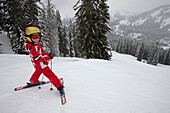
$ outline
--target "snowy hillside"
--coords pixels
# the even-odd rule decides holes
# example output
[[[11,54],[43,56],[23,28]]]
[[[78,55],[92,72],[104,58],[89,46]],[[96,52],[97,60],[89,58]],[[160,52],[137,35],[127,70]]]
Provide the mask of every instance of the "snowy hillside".
[[[65,89],[67,98],[67,102],[65,106],[60,105],[60,99],[59,94],[57,90],[50,91],[50,85],[43,85],[40,90],[36,87],[16,92],[14,90],[15,87],[23,85],[28,81],[30,77],[34,70],[30,60],[29,56],[13,55],[9,55],[1,54],[0,57],[0,84],[1,88],[0,93],[0,113],[7,113],[51,113],[170,113],[170,108],[169,110],[170,102],[170,67],[162,65],[154,66],[142,63],[137,61],[136,58],[128,55],[124,55],[113,52],[113,57],[111,61],[89,59],[69,58],[62,58],[58,57],[53,60],[53,70],[59,77],[63,77],[65,81]]]
[[[4,33],[0,34],[0,54],[13,54],[13,51],[12,50],[10,41],[6,34],[7,33],[2,32]]]
[[[113,26],[111,26],[113,30],[112,34],[113,34],[117,35],[134,39],[141,40],[145,42],[152,42],[159,41],[163,44],[167,46],[169,45],[170,47],[170,5],[165,5],[143,13],[133,17],[124,19],[111,24]]]

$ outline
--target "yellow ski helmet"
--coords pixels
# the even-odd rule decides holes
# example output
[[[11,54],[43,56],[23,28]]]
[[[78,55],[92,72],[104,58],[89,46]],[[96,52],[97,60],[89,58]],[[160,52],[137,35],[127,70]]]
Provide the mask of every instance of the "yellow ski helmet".
[[[26,37],[29,42],[32,42],[31,36],[34,34],[40,34],[41,33],[39,29],[40,28],[34,27],[27,27],[25,31]]]

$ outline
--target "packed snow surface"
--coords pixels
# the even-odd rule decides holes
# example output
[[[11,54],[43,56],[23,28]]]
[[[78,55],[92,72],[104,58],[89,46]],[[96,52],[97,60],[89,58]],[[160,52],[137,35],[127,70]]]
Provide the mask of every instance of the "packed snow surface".
[[[63,107],[60,103],[60,97],[58,92],[56,88],[52,91],[50,91],[50,84],[42,86],[42,89],[38,89],[38,87],[31,88],[19,91],[14,91],[15,87],[24,85],[29,79],[34,71],[34,69],[31,63],[29,56],[21,55],[16,55],[0,54],[0,84],[1,88],[0,93],[0,112],[3,113],[170,113],[170,66],[161,65],[155,66],[150,65],[137,61],[136,58],[128,55],[124,55],[114,52],[111,61],[92,59],[68,58],[64,58],[58,57],[54,58],[52,65],[52,69],[57,76],[64,78],[65,85],[65,89],[67,100],[67,102]],[[48,80],[45,77],[44,80]],[[41,74],[40,81],[42,77]]]

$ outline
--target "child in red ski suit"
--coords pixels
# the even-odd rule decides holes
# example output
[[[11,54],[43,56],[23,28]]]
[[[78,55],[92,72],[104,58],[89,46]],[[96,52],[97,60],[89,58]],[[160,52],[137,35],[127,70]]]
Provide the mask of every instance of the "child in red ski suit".
[[[48,78],[51,82],[60,92],[60,93],[64,93],[63,91],[64,85],[63,87],[59,79],[58,78],[51,70],[48,66],[48,61],[51,59],[53,59],[53,55],[51,54],[46,53],[43,49],[41,45],[38,43],[40,39],[41,35],[40,37],[40,30],[38,28],[34,27],[28,27],[26,30],[26,34],[27,40],[28,41],[24,42],[24,46],[25,50],[29,53],[31,60],[35,68],[35,71],[31,77],[30,80],[31,83],[37,83],[39,78],[42,73]]]

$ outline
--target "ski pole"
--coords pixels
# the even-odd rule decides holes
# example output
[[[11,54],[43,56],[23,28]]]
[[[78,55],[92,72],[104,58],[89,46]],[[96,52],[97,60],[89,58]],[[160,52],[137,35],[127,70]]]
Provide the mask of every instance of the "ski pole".
[[[51,72],[52,70],[52,58],[51,60]],[[51,84],[51,86],[50,90],[53,90],[52,86],[52,82]]]
[[[41,89],[41,85],[44,78],[44,74],[42,77],[42,81],[41,79],[40,84],[38,88]]]

